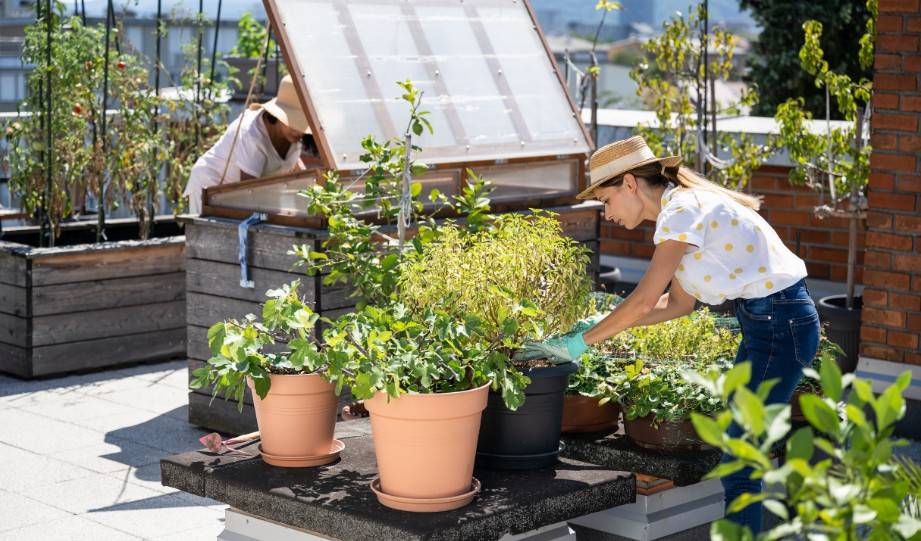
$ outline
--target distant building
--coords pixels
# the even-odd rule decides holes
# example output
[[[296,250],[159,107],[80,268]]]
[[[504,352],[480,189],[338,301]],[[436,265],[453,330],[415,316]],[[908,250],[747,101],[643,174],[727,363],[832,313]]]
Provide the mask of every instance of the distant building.
[[[22,64],[21,57],[25,26],[34,23],[34,8],[32,0],[0,0],[0,112],[16,110],[17,103],[25,97],[26,76],[33,66]],[[182,69],[186,64],[182,49],[183,45],[197,42],[197,29],[187,20],[167,21],[167,32],[161,42],[161,61],[165,69],[161,76],[161,86],[177,86]],[[156,57],[155,18],[146,15],[140,17],[129,12],[125,17],[119,9],[117,16],[124,29],[124,37],[135,49],[152,62]],[[237,19],[220,21],[217,47],[219,57],[232,49],[237,39]],[[204,55],[210,59],[215,30],[213,24],[205,29],[203,41]],[[87,24],[102,24],[104,19],[90,17]]]

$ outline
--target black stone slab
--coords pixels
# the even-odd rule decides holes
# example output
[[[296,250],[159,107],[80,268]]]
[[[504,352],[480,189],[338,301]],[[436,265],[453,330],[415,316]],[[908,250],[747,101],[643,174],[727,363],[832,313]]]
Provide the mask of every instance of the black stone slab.
[[[562,456],[614,469],[644,474],[671,480],[677,486],[688,486],[701,481],[703,477],[719,464],[721,452],[713,448],[688,453],[669,453],[650,450],[637,446],[621,433],[604,435],[580,435],[564,436]]]
[[[633,474],[564,458],[555,467],[527,472],[476,470],[474,474],[483,484],[481,494],[467,507],[442,513],[408,513],[380,506],[368,485],[377,472],[369,424],[366,419],[337,424],[337,436],[346,446],[339,461],[327,466],[299,469],[277,468],[261,462],[255,443],[247,446],[242,454],[220,456],[204,451],[175,455],[161,460],[161,478],[164,485],[214,499],[251,514],[333,538],[347,540],[495,540],[508,533],[519,533],[635,501],[635,479]]]

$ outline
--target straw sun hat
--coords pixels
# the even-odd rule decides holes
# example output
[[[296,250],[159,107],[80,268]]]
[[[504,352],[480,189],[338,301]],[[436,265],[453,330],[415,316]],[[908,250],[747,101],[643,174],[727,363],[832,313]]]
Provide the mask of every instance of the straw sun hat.
[[[259,106],[290,128],[306,134],[311,133],[309,125],[301,107],[297,93],[292,79],[290,75],[286,75],[280,82],[278,91],[276,97],[265,103]]]
[[[659,162],[665,167],[675,167],[681,163],[681,156],[672,156],[661,158],[656,157],[641,136],[636,136],[611,143],[597,150],[592,156],[589,163],[590,179],[590,187],[578,194],[579,199],[592,199],[592,192],[603,183],[624,173],[648,164]]]

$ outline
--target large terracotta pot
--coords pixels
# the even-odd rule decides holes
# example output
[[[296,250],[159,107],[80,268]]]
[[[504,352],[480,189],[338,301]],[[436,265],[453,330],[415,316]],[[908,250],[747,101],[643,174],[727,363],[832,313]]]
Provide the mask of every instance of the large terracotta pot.
[[[620,408],[618,402],[610,401],[602,405],[598,405],[599,397],[588,397],[577,394],[568,394],[564,396],[562,423],[562,433],[590,433],[614,430],[619,426]]]
[[[260,399],[253,388],[253,381],[248,378],[248,384],[253,391],[254,407],[261,438],[260,448],[264,460],[269,464],[286,467],[304,467],[329,463],[336,459],[341,446],[333,437],[338,404],[333,385],[316,374],[279,375],[273,374],[269,391],[265,399]]]
[[[693,425],[689,419],[678,422],[672,421],[663,421],[657,426],[653,425],[654,414],[630,420],[624,415],[624,422],[625,433],[631,441],[639,446],[647,449],[670,452],[684,452],[700,450],[706,446],[703,441],[699,438]]]
[[[369,412],[379,474],[379,484],[372,484],[380,502],[387,506],[410,511],[441,511],[466,505],[475,495],[475,484],[472,476],[478,434],[482,412],[486,406],[489,384],[475,389],[451,393],[405,394],[396,399],[388,399],[387,393],[379,392],[364,404]]]

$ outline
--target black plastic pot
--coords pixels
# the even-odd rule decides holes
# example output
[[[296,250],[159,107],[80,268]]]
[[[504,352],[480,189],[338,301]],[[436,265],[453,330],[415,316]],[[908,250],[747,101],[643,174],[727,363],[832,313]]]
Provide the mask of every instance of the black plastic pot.
[[[525,389],[525,403],[515,411],[507,409],[500,393],[490,392],[487,405],[481,421],[476,458],[476,466],[497,469],[525,470],[543,468],[556,464],[560,447],[560,441],[563,401],[570,374],[576,371],[577,366],[574,362],[550,367],[531,369],[525,373],[532,381]]]
[[[846,295],[834,295],[821,298],[817,304],[817,309],[820,319],[825,326],[827,339],[841,346],[845,354],[844,359],[839,359],[840,367],[843,373],[852,373],[856,368],[858,360],[860,340],[860,328],[862,301],[862,296],[854,296],[854,307],[851,311],[846,308]]]

